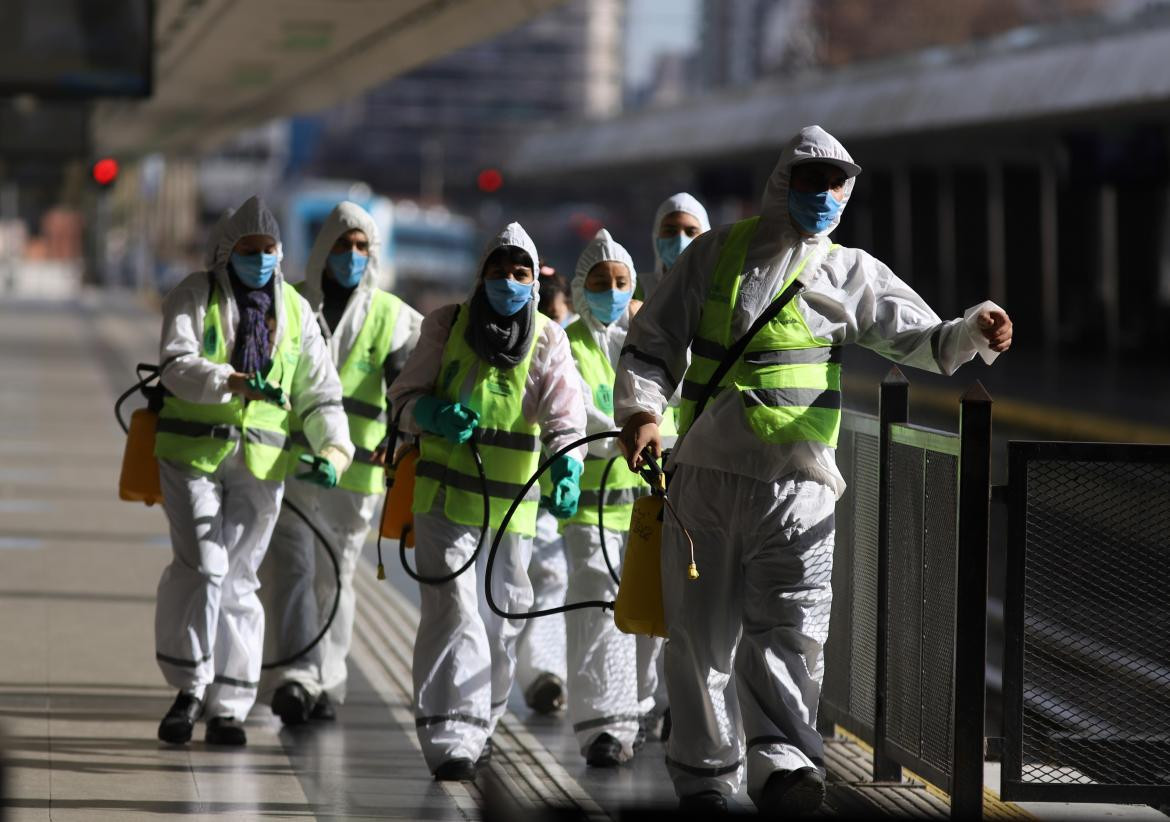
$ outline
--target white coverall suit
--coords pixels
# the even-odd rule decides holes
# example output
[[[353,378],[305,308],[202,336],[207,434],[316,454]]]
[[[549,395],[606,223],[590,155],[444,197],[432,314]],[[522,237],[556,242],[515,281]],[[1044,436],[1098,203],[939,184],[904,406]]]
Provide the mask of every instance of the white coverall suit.
[[[639,667],[638,637],[618,631],[611,612],[585,608],[566,613],[568,671],[568,714],[581,752],[586,755],[590,744],[604,732],[621,742],[623,759],[631,758],[643,708],[639,700],[646,675]],[[571,285],[574,307],[600,349],[615,366],[638,303],[633,301],[615,321],[606,326],[595,317],[586,298],[585,280],[591,268],[607,260],[625,265],[629,273],[631,292],[638,285],[633,260],[625,249],[603,231],[587,245],[578,260]],[[567,601],[614,600],[618,593],[603,556],[598,526],[567,522],[562,529],[568,563],[569,583]],[[593,387],[580,377],[587,418],[587,434],[617,430],[612,418],[594,402]],[[606,549],[616,569],[620,569],[628,535],[626,531],[605,526]],[[588,444],[590,456],[605,459],[618,458],[615,468],[625,470],[616,439],[603,439]],[[648,636],[645,666],[654,674],[656,640]]]
[[[638,658],[638,679],[639,697],[643,714],[660,718],[669,707],[663,667],[664,658],[662,652],[664,641],[657,637],[638,634],[636,638]],[[644,299],[648,299],[655,291],[668,269],[659,252],[657,242],[663,220],[670,214],[681,212],[695,217],[700,225],[700,235],[709,231],[711,227],[706,209],[692,194],[680,192],[665,199],[656,210],[652,231],[651,240],[655,263],[653,270],[639,275],[638,281]],[[663,436],[663,449],[672,449],[675,445],[675,437]],[[672,405],[678,402],[677,394],[672,399]]]
[[[711,401],[675,450],[670,497],[694,539],[699,580],[687,581],[688,545],[677,525],[667,516],[662,539],[662,574],[668,635],[664,663],[673,721],[667,765],[679,797],[714,789],[728,795],[738,788],[745,756],[734,725],[740,720],[747,740],[746,765],[748,795],[758,804],[767,778],[774,772],[823,765],[823,744],[815,726],[830,610],[835,501],[845,488],[831,447],[818,443],[767,444],[748,425],[738,391],[725,391]],[[818,127],[805,128],[785,149],[765,188],[760,222],[746,255],[740,294],[732,316],[732,339],[744,333],[800,262],[813,254],[800,279],[807,286],[795,301],[812,334],[840,345],[858,343],[900,363],[948,374],[979,352],[990,362],[992,354],[977,329],[975,314],[989,302],[968,310],[964,318],[944,322],[886,266],[862,250],[842,248],[827,257],[831,227],[816,236],[802,237],[790,222],[787,204],[790,170],[794,160],[833,158],[851,162],[842,144]],[[696,238],[641,310],[628,336],[615,387],[615,415],[621,423],[640,410],[660,415],[684,375],[686,358],[729,226]],[[734,675],[737,699],[728,690]],[[846,202],[855,180],[846,182]]]
[[[424,757],[432,772],[448,759],[460,758],[477,759],[505,709],[516,669],[515,645],[522,621],[502,619],[490,611],[480,585],[494,533],[488,528],[477,564],[453,581],[440,585],[420,584],[420,625],[414,649],[413,670],[416,726]],[[583,435],[585,420],[579,384],[565,333],[558,324],[548,321],[536,339],[522,399],[522,416],[540,426],[544,452],[555,452]],[[419,342],[390,391],[394,409],[402,409],[401,425],[407,433],[421,433],[412,411],[418,397],[434,393],[447,340],[455,315],[455,305],[434,311],[423,320]],[[456,570],[472,556],[480,536],[480,528],[453,523],[444,513],[444,491],[440,489],[429,513],[415,515],[417,571],[426,576],[440,576]],[[502,539],[494,568],[493,597],[501,608],[512,613],[529,611],[534,598],[527,572],[533,538],[509,531]],[[534,243],[518,224],[512,224],[489,243],[480,261],[479,276],[489,255],[498,248],[510,245],[524,249],[535,263],[539,258]],[[583,462],[584,448],[576,448],[568,455]],[[531,494],[534,500],[539,492],[534,485]]]
[[[555,674],[564,684],[567,675],[566,662],[566,632],[564,614],[555,614],[545,617],[524,621],[517,643],[516,683],[525,695],[543,673]],[[565,605],[568,582],[564,543],[555,517],[542,507],[538,513],[536,529],[528,571],[533,590],[533,610],[542,610]]]
[[[204,716],[246,718],[257,696],[265,622],[258,594],[258,571],[279,512],[284,483],[257,479],[246,466],[239,442],[234,451],[210,474],[167,460],[160,460],[160,474],[174,557],[163,573],[158,586],[155,625],[156,659],[169,684],[204,700]],[[231,363],[213,364],[201,353],[212,276],[218,287],[225,350],[233,351],[239,314],[226,267],[235,242],[244,235],[265,234],[280,240],[274,217],[253,197],[221,224],[212,272],[194,272],[173,289],[164,300],[160,356],[162,385],[179,398],[194,403],[223,404],[232,399],[226,383],[235,370]],[[340,474],[354,453],[341,403],[341,385],[310,308],[302,301],[301,351],[290,394],[291,405],[304,419],[305,432],[315,453],[328,456]],[[276,323],[271,342],[273,351],[287,329],[283,299],[272,300]],[[280,296],[283,279],[279,266],[273,276],[275,294]]]
[[[374,516],[380,509],[382,493],[366,494],[340,487],[329,489],[293,477],[286,482],[285,499],[309,517],[337,553],[341,583],[339,607],[329,631],[307,655],[287,666],[264,673],[261,690],[266,694],[291,681],[300,684],[314,701],[324,692],[338,705],[346,700],[347,658],[351,642],[355,612],[353,577]],[[326,218],[309,255],[302,293],[314,312],[335,367],[344,365],[365,323],[379,275],[381,241],[375,220],[357,205],[344,201]],[[309,526],[285,506],[280,513],[260,576],[263,584],[261,596],[269,621],[266,658],[283,659],[306,647],[318,634],[331,609],[337,588],[333,567]],[[336,329],[330,330],[324,316],[322,284],[327,258],[338,237],[353,229],[364,232],[369,242],[369,258],[361,281],[351,294]],[[402,303],[393,330],[389,358],[382,370],[388,385],[406,361],[418,338],[421,314]]]

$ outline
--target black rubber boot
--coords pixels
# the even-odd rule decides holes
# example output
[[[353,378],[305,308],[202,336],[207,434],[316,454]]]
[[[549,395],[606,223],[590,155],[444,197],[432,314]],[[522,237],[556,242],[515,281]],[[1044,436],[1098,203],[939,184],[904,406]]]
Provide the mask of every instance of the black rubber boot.
[[[185,744],[191,740],[194,723],[202,712],[203,704],[201,700],[186,692],[180,692],[173,704],[161,721],[158,730],[158,738],[162,741],[171,744]]]
[[[620,741],[608,733],[601,733],[590,745],[586,754],[587,765],[594,767],[615,767],[622,764],[622,747]]]
[[[727,804],[726,797],[717,790],[708,790],[680,798],[678,807],[681,814],[703,817],[712,814],[721,814],[727,812]]]
[[[662,720],[661,727],[659,734],[659,738],[662,743],[666,743],[670,736],[672,728],[671,712],[668,707],[664,712]]]
[[[475,767],[478,769],[485,767],[490,763],[494,750],[492,739],[489,736],[485,743],[478,758],[475,763]]]
[[[450,781],[469,782],[475,779],[477,770],[475,762],[468,758],[460,757],[447,760],[440,764],[434,773],[434,780],[439,781]]]
[[[210,719],[207,724],[205,740],[208,744],[226,746],[240,747],[246,745],[246,735],[242,721],[230,716],[223,716]]]
[[[541,674],[534,680],[525,693],[526,704],[533,710],[544,715],[550,715],[558,713],[565,708],[565,693],[564,684],[560,677],[552,673],[546,672]]]
[[[304,687],[297,683],[289,682],[279,687],[274,694],[271,704],[272,711],[279,716],[285,725],[299,725],[304,724],[308,721],[312,705],[312,700]]]
[[[318,721],[335,721],[337,717],[336,707],[327,694],[323,692],[318,699],[311,712],[310,719]]]
[[[816,767],[804,767],[793,771],[778,771],[769,776],[762,793],[760,808],[761,814],[783,816],[810,814],[819,809],[826,796],[826,784],[824,778]]]

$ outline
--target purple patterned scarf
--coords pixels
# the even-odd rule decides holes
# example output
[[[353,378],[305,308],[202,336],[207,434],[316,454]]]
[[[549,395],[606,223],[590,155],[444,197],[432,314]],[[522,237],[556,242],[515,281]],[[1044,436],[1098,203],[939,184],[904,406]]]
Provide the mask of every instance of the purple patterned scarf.
[[[237,327],[235,344],[232,359],[232,366],[240,373],[258,373],[262,376],[266,376],[271,364],[268,354],[270,347],[270,337],[267,317],[272,305],[272,297],[267,288],[247,289],[233,283],[239,296],[240,320]]]

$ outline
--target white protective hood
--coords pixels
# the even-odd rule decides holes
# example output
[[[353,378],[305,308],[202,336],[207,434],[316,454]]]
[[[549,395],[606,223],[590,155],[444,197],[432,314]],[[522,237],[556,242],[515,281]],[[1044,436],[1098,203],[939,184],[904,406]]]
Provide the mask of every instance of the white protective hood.
[[[343,201],[329,214],[318,233],[308,257],[304,278],[303,295],[315,311],[319,309],[323,300],[322,283],[328,255],[337,239],[351,230],[360,230],[365,233],[369,242],[370,258],[357,289],[370,289],[375,287],[380,263],[381,240],[376,223],[371,215],[355,203]]]
[[[852,192],[856,175],[862,171],[840,142],[821,127],[816,125],[803,128],[785,147],[766,185],[762,200],[760,231],[770,234],[776,230],[796,233],[789,216],[788,201],[789,184],[792,168],[796,165],[807,162],[823,162],[840,166],[849,176],[844,187],[843,207],[830,227],[815,236],[827,236],[837,227]]]
[[[234,209],[227,208],[220,216],[208,231],[204,255],[204,264],[207,270],[214,269],[219,242],[228,222],[234,214]]]
[[[624,264],[628,270],[631,280],[631,293],[637,287],[637,276],[632,258],[625,248],[614,240],[606,229],[601,229],[584,249],[577,262],[571,286],[571,291],[574,308],[602,349],[607,352],[611,362],[615,366],[629,326],[631,315],[629,308],[616,320],[607,326],[593,317],[585,295],[585,280],[590,270],[599,263],[609,261]]]
[[[657,240],[663,219],[668,215],[675,212],[682,212],[695,217],[700,223],[700,233],[705,233],[711,228],[707,212],[703,205],[691,194],[685,192],[681,192],[668,197],[658,208],[655,214],[652,231],[651,242],[655,260],[654,270],[655,274],[660,275],[664,272],[664,266],[658,252],[656,239]]]
[[[534,242],[518,221],[510,223],[487,243],[479,260],[473,291],[478,289],[483,279],[484,268],[488,258],[499,248],[510,246],[522,249],[531,257],[534,267],[532,301],[539,301],[539,271],[540,259]]]

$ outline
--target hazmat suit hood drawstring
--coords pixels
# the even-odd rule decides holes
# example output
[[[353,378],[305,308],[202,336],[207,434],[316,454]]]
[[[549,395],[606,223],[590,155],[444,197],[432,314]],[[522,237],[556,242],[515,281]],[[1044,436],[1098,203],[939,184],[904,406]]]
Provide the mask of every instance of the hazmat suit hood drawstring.
[[[620,345],[612,346],[607,344],[611,337],[617,337],[618,341],[624,340],[631,318],[631,313],[628,306],[615,321],[607,326],[594,317],[586,297],[585,281],[592,268],[602,262],[616,262],[625,265],[629,272],[631,293],[637,289],[637,276],[632,258],[626,249],[614,240],[606,229],[601,229],[582,252],[577,262],[571,286],[571,294],[574,308],[602,350],[609,354],[612,347],[611,361],[615,362]]]
[[[327,217],[317,235],[309,255],[304,276],[303,295],[315,312],[320,308],[323,298],[323,281],[328,256],[338,238],[352,230],[359,230],[366,234],[369,244],[369,260],[356,290],[367,290],[375,287],[380,266],[381,240],[376,222],[368,212],[353,202],[343,201],[337,205]]]
[[[762,200],[761,217],[761,230],[784,233],[796,238],[800,237],[789,216],[788,196],[792,167],[804,162],[822,161],[842,167],[849,176],[845,183],[841,210],[830,227],[814,236],[826,237],[838,226],[853,189],[856,176],[861,170],[840,142],[819,125],[804,127],[785,147],[766,185]]]
[[[495,367],[510,368],[518,364],[527,353],[532,343],[535,326],[535,316],[539,298],[538,268],[539,258],[535,243],[519,223],[513,221],[488,242],[481,257],[474,289],[469,300],[469,320],[464,338],[477,355]],[[532,298],[515,315],[501,316],[488,303],[484,289],[484,271],[488,258],[497,250],[506,247],[519,248],[528,254],[534,267]]]

